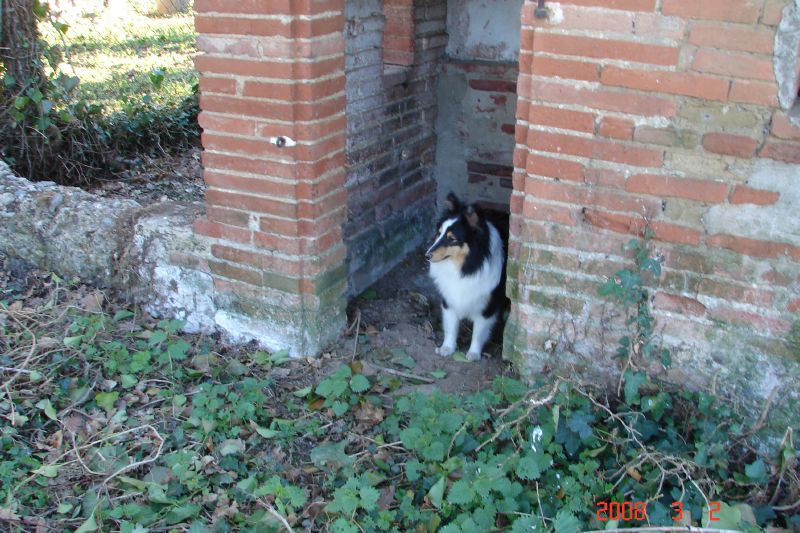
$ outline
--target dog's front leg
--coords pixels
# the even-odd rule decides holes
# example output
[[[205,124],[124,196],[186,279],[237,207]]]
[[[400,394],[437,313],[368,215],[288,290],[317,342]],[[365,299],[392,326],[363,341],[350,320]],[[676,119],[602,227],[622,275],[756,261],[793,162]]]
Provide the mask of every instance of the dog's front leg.
[[[485,344],[491,335],[492,329],[496,320],[496,315],[486,318],[479,314],[478,316],[473,318],[473,329],[472,338],[469,350],[466,356],[467,360],[472,361],[476,361],[480,359]]]
[[[455,351],[459,322],[458,316],[454,310],[442,306],[442,318],[444,333],[444,340],[442,345],[436,349],[436,353],[441,356],[446,357],[450,355]]]

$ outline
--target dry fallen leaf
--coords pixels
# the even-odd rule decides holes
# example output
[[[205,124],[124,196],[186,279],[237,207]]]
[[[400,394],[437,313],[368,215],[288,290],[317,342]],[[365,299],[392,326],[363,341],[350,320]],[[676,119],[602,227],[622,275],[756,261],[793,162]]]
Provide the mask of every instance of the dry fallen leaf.
[[[384,420],[385,412],[381,407],[378,407],[369,402],[363,402],[356,407],[354,412],[357,420],[368,425],[372,426],[376,425]]]
[[[94,313],[102,311],[102,305],[105,299],[103,292],[97,289],[85,296],[79,301],[79,307],[85,311]]]
[[[380,490],[380,496],[377,502],[378,508],[381,510],[388,510],[392,505],[394,501],[395,490],[395,485],[389,485]]]

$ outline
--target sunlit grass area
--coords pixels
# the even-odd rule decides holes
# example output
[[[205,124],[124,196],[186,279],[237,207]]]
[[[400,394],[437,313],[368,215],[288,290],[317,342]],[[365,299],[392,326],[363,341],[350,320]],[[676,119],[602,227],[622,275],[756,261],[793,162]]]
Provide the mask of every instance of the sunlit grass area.
[[[64,37],[45,25],[42,29],[43,38],[54,44],[60,44],[64,53],[62,69],[65,73],[80,77],[79,94],[88,100],[102,105],[110,112],[122,109],[125,103],[139,99],[148,94],[157,102],[177,102],[189,94],[197,78],[192,61],[195,50],[195,32],[191,9],[184,13],[165,15],[158,14],[155,1],[139,0],[109,0],[105,6],[102,0],[63,2],[58,8],[60,12],[58,19],[69,26]],[[160,88],[156,90],[150,76],[155,71],[164,72],[164,78]]]

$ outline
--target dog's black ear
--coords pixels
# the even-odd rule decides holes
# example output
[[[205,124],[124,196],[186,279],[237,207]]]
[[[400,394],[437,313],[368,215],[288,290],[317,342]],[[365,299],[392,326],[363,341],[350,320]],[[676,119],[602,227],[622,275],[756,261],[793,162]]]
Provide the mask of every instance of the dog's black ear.
[[[469,225],[473,228],[477,230],[482,231],[481,219],[480,214],[478,210],[474,204],[467,206],[465,213],[465,217]]]
[[[454,214],[458,213],[462,210],[463,206],[461,202],[457,196],[451,191],[446,198],[444,204],[445,209],[447,214]]]

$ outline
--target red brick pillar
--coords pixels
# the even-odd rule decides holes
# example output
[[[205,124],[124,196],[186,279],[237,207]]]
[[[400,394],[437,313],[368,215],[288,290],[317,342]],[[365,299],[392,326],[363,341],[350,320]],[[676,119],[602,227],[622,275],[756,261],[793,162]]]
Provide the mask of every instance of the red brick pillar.
[[[796,29],[800,23],[800,9],[792,0],[570,0],[547,2],[549,17],[536,18],[536,1],[528,0],[523,7],[509,262],[509,289],[516,303],[506,334],[505,352],[527,374],[574,363],[588,372],[617,368],[611,357],[623,323],[612,320],[598,288],[618,270],[631,265],[631,257],[620,246],[641,233],[645,218],[656,235],[651,245],[665,257],[661,278],[652,284],[652,306],[664,345],[673,348],[672,377],[701,386],[715,380],[744,397],[762,403],[777,382],[789,385],[800,376],[797,354],[800,343],[800,251],[797,178],[800,174],[800,106],[797,95],[800,66]],[[796,422],[800,395],[795,394],[791,408]]]
[[[214,279],[217,324],[237,339],[253,338],[271,349],[289,348],[295,355],[313,355],[338,333],[344,321],[346,279],[341,227],[346,211],[344,156],[345,130],[343,0],[195,0],[199,55],[195,62],[200,75],[202,137],[207,206],[206,218],[196,222],[196,232],[213,240],[210,266]]]

